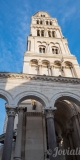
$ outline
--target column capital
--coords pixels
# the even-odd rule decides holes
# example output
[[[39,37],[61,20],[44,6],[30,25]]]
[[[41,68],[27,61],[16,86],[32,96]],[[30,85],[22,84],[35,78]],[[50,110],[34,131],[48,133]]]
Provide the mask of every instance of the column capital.
[[[15,115],[17,112],[17,107],[12,107],[7,104],[5,106],[7,115],[10,116],[15,116]]]
[[[54,113],[56,109],[56,107],[54,108],[48,107],[50,108],[45,108],[44,111],[45,116],[46,114],[46,118],[54,118]]]

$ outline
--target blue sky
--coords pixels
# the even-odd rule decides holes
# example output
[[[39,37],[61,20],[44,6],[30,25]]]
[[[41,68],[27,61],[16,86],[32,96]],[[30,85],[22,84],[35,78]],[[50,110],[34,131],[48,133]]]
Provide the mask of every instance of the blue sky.
[[[80,62],[80,15],[80,0],[75,1],[73,0],[39,0],[33,1],[35,0],[16,0],[12,1],[8,0],[1,0],[0,3],[0,71],[15,72],[20,72],[22,71],[23,53],[26,51],[27,37],[29,35],[30,17],[39,10],[46,11],[53,17],[57,18],[58,22],[61,27],[63,35],[67,38],[69,46],[71,53],[75,55],[77,58],[80,65]],[[0,116],[1,114],[3,121],[4,119],[4,109],[2,109],[3,103],[5,102],[1,101],[0,102]],[[1,125],[3,125],[1,121],[0,122],[0,133],[2,132]]]

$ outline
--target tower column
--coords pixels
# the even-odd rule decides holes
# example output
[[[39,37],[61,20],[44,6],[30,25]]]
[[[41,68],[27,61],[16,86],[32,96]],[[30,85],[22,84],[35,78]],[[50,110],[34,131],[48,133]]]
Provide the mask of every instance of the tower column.
[[[66,77],[66,68],[63,64],[62,67],[63,68],[61,68],[63,72],[63,76]]]
[[[39,71],[39,75],[43,74],[42,73],[42,65],[39,64],[38,67]]]
[[[51,76],[54,76],[54,67],[55,66],[51,65]]]
[[[50,66],[48,66],[48,75],[51,76],[51,74],[50,70],[51,70]]]
[[[51,110],[49,109],[45,111],[46,113],[46,118],[47,126],[48,140],[48,145],[50,152],[51,150],[51,155],[49,156],[50,160],[58,160],[58,155],[54,156],[55,154],[55,150],[57,146],[56,137],[55,131],[54,120],[54,112]]]
[[[14,120],[16,112],[17,109],[15,108],[6,107],[7,114],[8,116],[8,120],[6,132],[4,144],[3,152],[2,156],[2,160],[11,160],[12,145],[13,135],[14,121]]]
[[[18,124],[17,135],[15,148],[14,159],[17,160],[21,160],[22,158],[21,157],[21,153],[22,139],[22,128],[23,120],[23,116],[24,108],[20,107],[19,109],[18,118],[19,116],[18,120]]]

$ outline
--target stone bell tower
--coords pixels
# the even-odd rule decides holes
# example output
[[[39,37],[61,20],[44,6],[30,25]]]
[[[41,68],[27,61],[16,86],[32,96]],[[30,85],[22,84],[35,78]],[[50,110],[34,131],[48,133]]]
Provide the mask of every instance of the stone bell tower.
[[[1,95],[3,89],[4,93],[10,97],[10,105],[6,104],[7,115],[5,119],[4,130],[3,128],[3,133],[0,137],[0,141],[3,145],[1,146],[3,150],[3,156],[2,160],[6,160],[6,155],[10,157],[8,160],[25,160],[70,160],[78,160],[80,159],[77,155],[77,159],[75,156],[69,157],[62,155],[62,157],[54,156],[47,153],[48,149],[54,150],[57,146],[63,149],[69,149],[67,148],[73,149],[80,148],[80,107],[79,109],[80,103],[80,68],[75,56],[71,54],[68,47],[68,43],[66,39],[63,35],[60,27],[58,24],[57,19],[53,18],[46,12],[40,11],[33,15],[31,19],[30,30],[30,34],[27,40],[27,50],[24,54],[23,69],[23,73],[0,73],[1,83]],[[5,78],[8,78],[5,91],[3,87],[5,83],[4,80],[2,85],[2,78],[5,80]],[[0,154],[0,160],[2,155],[2,150],[0,149],[1,153]],[[5,139],[5,135],[8,135]],[[11,152],[11,146],[13,147]],[[13,128],[12,125],[12,121],[13,122]],[[6,139],[6,141],[3,140]]]
[[[71,54],[69,49],[67,39],[66,40],[62,34],[60,26],[58,24],[57,19],[53,18],[46,12],[38,11],[40,12],[38,12],[32,16],[31,20],[30,31],[30,35],[28,36],[27,45],[27,50],[24,54],[23,71],[24,72],[22,73],[43,75],[54,76],[73,77],[80,77],[79,68],[79,66],[75,56]]]

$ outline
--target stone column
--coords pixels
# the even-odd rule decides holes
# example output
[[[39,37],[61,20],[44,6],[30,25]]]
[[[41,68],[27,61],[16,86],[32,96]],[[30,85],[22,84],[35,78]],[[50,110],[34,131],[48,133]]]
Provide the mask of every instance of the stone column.
[[[23,120],[23,116],[24,108],[20,107],[19,109],[18,118],[18,122],[17,135],[15,148],[14,159],[17,160],[21,160],[22,158],[21,157],[21,153],[22,139],[22,128]]]
[[[42,73],[42,65],[40,64],[38,65],[39,75],[43,74]]]
[[[5,137],[4,145],[2,157],[2,160],[11,160],[12,147],[13,135],[14,121],[15,116],[16,112],[17,109],[15,108],[6,107],[7,114],[8,116],[8,120],[6,132]]]
[[[56,136],[55,132],[54,119],[54,115],[52,114],[54,114],[52,110],[48,109],[50,110],[46,110],[46,114],[47,128],[47,132],[48,136],[47,134],[48,138],[48,146],[50,151],[51,149],[52,154],[48,157],[50,157],[50,160],[58,160],[58,156],[54,157],[53,155],[55,154],[55,148],[57,147]]]
[[[63,68],[61,68],[63,72],[63,76],[66,77],[66,68],[63,64],[62,67]]]
[[[49,65],[48,68],[48,75],[51,76],[51,71],[50,73],[51,70],[49,69],[51,69]]]
[[[54,66],[52,64],[51,69],[51,76],[54,76],[54,70],[53,72]]]

